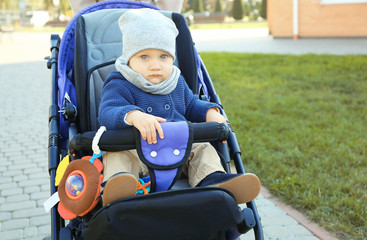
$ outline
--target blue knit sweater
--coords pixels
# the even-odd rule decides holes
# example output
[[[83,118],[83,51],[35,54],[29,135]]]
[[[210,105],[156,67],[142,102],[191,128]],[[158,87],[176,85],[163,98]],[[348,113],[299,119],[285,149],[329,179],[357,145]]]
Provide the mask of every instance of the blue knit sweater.
[[[131,127],[124,120],[126,114],[133,110],[139,110],[143,112],[164,118],[169,122],[181,121],[202,122],[206,122],[206,114],[209,109],[213,107],[220,107],[217,104],[200,100],[197,95],[193,94],[187,85],[183,77],[180,76],[176,87],[169,95],[156,95],[145,92],[135,86],[125,79],[120,72],[114,71],[109,75],[104,84],[102,91],[102,96],[99,108],[99,115],[98,119],[100,124],[110,130]]]

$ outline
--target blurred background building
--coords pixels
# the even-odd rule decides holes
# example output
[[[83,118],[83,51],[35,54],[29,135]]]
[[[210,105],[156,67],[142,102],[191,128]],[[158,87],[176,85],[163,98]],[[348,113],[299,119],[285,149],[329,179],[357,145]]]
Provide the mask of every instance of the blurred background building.
[[[267,16],[269,31],[272,36],[277,37],[292,37],[296,38],[301,37],[367,37],[367,0],[267,0]]]

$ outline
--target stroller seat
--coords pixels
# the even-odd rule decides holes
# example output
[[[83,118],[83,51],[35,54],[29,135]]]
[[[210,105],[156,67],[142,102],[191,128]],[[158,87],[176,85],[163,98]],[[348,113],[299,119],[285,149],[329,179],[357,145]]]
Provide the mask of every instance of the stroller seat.
[[[117,20],[128,9],[105,9],[98,11],[83,15],[78,18],[76,22],[75,33],[75,49],[74,70],[75,86],[77,94],[77,100],[80,110],[79,117],[81,132],[98,129],[97,116],[103,82],[111,71],[115,70],[114,64],[116,59],[122,54],[122,36],[118,26]],[[197,70],[197,61],[190,33],[185,20],[181,15],[169,12],[161,11],[161,13],[174,20],[179,31],[179,35],[177,38],[177,58],[174,64],[179,67],[189,86],[194,93],[198,93]]]
[[[225,189],[212,187],[190,188],[185,180],[178,180],[171,190],[163,192],[154,192],[147,195],[122,199],[102,207],[100,206],[84,217],[71,222],[65,227],[57,221],[52,225],[59,234],[52,239],[72,239],[76,237],[84,239],[235,239],[255,227],[257,240],[262,239],[261,225],[254,204],[249,203],[247,208],[241,209],[237,204],[232,193]],[[70,142],[69,147],[75,147],[78,143],[75,133],[90,135],[100,127],[97,120],[99,104],[101,98],[102,86],[109,73],[115,70],[114,62],[122,53],[122,39],[117,20],[128,9],[120,8],[100,10],[78,16],[75,22],[75,50],[72,70],[69,74],[75,87],[77,113],[75,123],[69,125],[69,140],[76,141],[75,146]],[[207,78],[208,76],[196,51],[185,18],[180,14],[163,11],[159,12],[172,19],[179,31],[176,41],[176,59],[174,64],[179,67],[188,85],[194,93],[202,93],[201,88],[204,83],[199,77],[202,70]],[[230,159],[228,152],[220,154],[224,166],[227,170]],[[82,147],[72,151],[88,152]],[[242,170],[242,163],[237,162],[240,171]],[[216,98],[215,94],[207,98]],[[111,151],[108,149],[104,149],[100,146],[102,150]],[[145,3],[141,7],[148,7]]]

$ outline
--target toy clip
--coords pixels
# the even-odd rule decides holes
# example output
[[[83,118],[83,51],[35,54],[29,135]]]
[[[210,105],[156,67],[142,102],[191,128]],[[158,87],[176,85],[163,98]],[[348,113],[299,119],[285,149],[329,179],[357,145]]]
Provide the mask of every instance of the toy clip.
[[[93,155],[91,159],[89,160],[93,165],[93,163],[96,158],[100,158],[102,156],[102,152],[99,147],[98,144],[102,135],[106,130],[106,128],[105,126],[101,126],[98,130],[95,136],[92,141],[92,145]]]

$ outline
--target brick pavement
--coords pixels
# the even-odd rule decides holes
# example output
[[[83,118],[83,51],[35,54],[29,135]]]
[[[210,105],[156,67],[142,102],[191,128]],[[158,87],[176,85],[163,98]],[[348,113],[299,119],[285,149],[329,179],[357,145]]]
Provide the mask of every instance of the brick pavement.
[[[50,234],[50,217],[45,212],[42,205],[44,201],[49,195],[48,160],[47,162],[48,111],[50,87],[48,83],[50,74],[45,70],[45,62],[29,62],[25,63],[0,65],[0,93],[1,99],[0,136],[0,223],[1,239],[40,239]]]
[[[11,40],[0,43],[0,103],[2,111],[0,117],[0,231],[1,239],[40,239],[47,238],[50,234],[50,215],[45,213],[42,204],[49,196],[49,184],[47,152],[48,126],[48,109],[50,101],[50,78],[51,74],[42,58],[49,54],[49,34],[34,34],[14,33]],[[269,240],[282,239],[314,240],[319,239],[285,211],[280,208],[271,200],[260,195],[256,201],[259,213],[262,220],[265,238]],[[252,234],[248,234],[240,238],[248,240],[254,239]]]
[[[263,224],[264,238],[266,240],[318,240],[318,238],[306,228],[294,219],[285,211],[277,206],[270,200],[266,198],[262,195],[259,195],[255,201],[261,220],[262,226]],[[239,240],[255,240],[254,235],[252,231],[247,234],[241,236]]]

